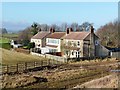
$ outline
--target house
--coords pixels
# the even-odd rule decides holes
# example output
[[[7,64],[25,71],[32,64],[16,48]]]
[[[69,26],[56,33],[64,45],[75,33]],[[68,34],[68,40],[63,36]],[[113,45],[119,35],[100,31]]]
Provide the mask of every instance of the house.
[[[50,49],[49,50],[49,53],[60,52],[61,54],[62,50],[61,52],[61,45],[63,40],[62,37],[67,34],[64,32],[53,32],[55,33],[51,33],[51,34],[47,36],[46,41],[46,48]]]
[[[35,48],[31,50],[34,52],[43,53],[44,55],[45,51],[47,51],[45,47],[46,45],[46,37],[51,33],[49,32],[41,31],[39,32],[31,38],[31,42],[34,42],[35,44]]]
[[[18,48],[24,46],[22,44],[18,44],[17,41],[11,40],[10,45],[14,48]]]
[[[120,59],[120,48],[114,48],[106,47],[109,51],[109,57],[113,57],[114,58]]]
[[[107,49],[99,43],[99,37],[94,33],[94,29],[93,26],[91,26],[90,31],[84,31],[78,32],[80,31],[74,32],[73,32],[72,28],[67,28],[66,32],[54,32],[56,31],[52,28],[51,27],[50,32],[39,32],[31,38],[31,42],[34,42],[35,44],[35,48],[34,48],[37,53],[44,54],[51,54],[61,56],[67,58],[87,58],[92,57],[90,58],[99,57],[104,57],[108,56],[109,50]]]
[[[107,56],[108,54],[108,52],[106,48],[101,45],[100,45],[99,41],[99,37],[95,35],[94,30],[94,29],[91,25],[90,31],[73,32],[68,28],[66,32],[66,34],[63,38],[63,43],[64,41],[63,46],[64,49],[63,50],[64,54],[63,57],[68,58],[79,58],[83,57],[81,58],[94,57],[100,57]]]

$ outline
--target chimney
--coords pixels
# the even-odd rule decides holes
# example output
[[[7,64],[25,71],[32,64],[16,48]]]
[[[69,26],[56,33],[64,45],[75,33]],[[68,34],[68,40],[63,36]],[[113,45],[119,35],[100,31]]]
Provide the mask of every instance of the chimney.
[[[74,31],[72,30],[74,29],[70,28],[70,32]]]
[[[50,33],[54,33],[55,31],[56,30],[51,27],[50,29]]]
[[[90,53],[90,57],[95,57],[96,55],[95,40],[94,29],[92,25],[90,28],[90,49],[89,47],[90,51],[89,49]]]
[[[41,32],[41,28],[37,31],[40,32]]]
[[[66,30],[66,34],[68,34],[72,31],[74,30],[71,28],[67,28]]]
[[[94,29],[92,25],[90,28],[90,32],[93,33],[94,33]]]

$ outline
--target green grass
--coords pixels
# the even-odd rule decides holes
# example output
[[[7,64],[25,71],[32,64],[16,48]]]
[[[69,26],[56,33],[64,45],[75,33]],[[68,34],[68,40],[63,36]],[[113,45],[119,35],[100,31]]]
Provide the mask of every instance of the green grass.
[[[10,39],[8,38],[0,37],[0,43],[9,43],[10,41]]]
[[[2,64],[15,64],[21,62],[28,62],[35,61],[46,60],[48,60],[42,57],[32,55],[28,54],[21,53],[17,52],[4,49],[0,48],[0,52],[2,52]]]
[[[2,48],[10,50],[11,46],[10,43],[0,43],[0,48]]]
[[[9,49],[11,48],[10,41],[10,39],[6,38],[4,38],[0,37],[0,48]]]
[[[2,34],[2,37],[12,39],[13,38],[17,38],[18,36],[18,34],[13,34],[15,33],[11,34]]]

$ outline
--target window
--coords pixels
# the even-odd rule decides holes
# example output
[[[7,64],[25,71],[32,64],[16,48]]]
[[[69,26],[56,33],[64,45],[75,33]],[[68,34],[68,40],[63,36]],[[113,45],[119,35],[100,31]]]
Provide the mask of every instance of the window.
[[[72,55],[74,55],[74,52],[72,50]]]
[[[99,45],[99,41],[97,39],[95,42],[95,45]]]
[[[76,50],[76,55],[78,55],[77,51]]]
[[[68,55],[68,51],[66,51],[67,56]]]
[[[79,47],[80,43],[78,40],[78,45]]]
[[[48,43],[50,43],[59,44],[59,40],[55,39],[48,39]]]

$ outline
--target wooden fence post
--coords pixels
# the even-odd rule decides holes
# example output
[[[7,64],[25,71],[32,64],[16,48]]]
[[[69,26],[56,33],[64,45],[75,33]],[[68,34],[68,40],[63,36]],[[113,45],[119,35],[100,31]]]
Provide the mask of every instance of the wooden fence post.
[[[36,66],[36,62],[34,60],[34,69]]]
[[[41,59],[41,67],[43,65],[43,61]]]
[[[9,71],[9,66],[7,64],[7,74]]]
[[[19,69],[18,64],[18,62],[16,65],[16,72],[19,72],[18,67]]]
[[[25,62],[25,70],[27,70],[27,62]]]
[[[48,59],[48,65],[50,65],[50,59]]]
[[[52,60],[52,66],[54,63],[53,58]]]

